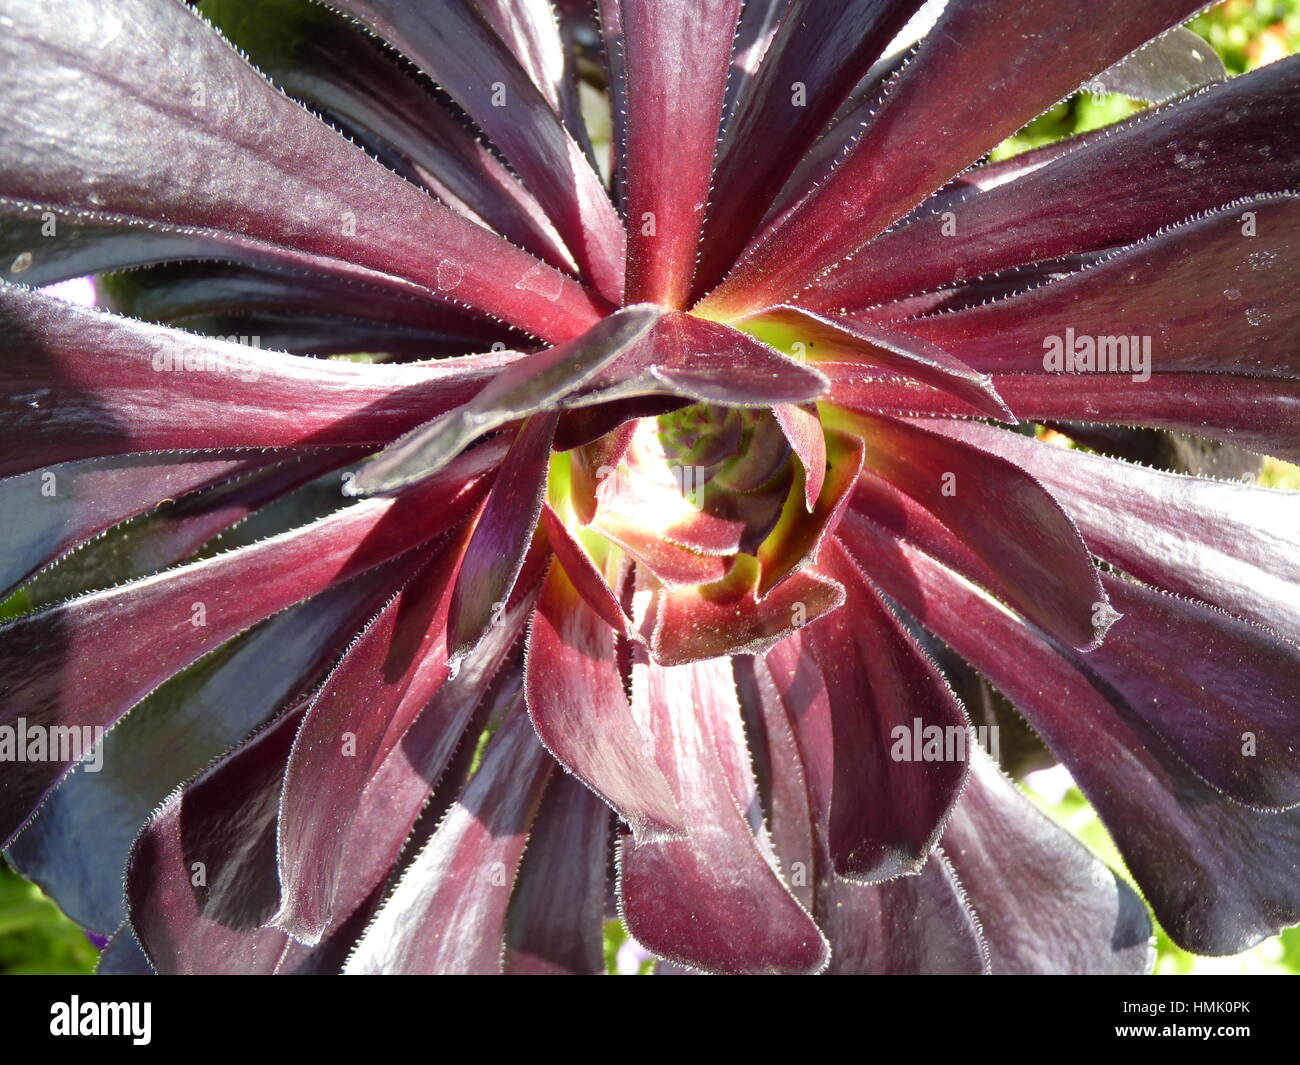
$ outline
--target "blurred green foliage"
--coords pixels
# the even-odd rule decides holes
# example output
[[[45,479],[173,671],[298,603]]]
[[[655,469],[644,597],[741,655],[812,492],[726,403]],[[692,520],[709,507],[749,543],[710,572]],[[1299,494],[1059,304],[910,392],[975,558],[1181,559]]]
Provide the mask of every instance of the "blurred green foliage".
[[[0,860],[0,975],[44,974],[49,975],[74,975],[92,972],[99,953],[78,926],[66,918],[36,886],[25,881]]]
[[[82,932],[35,886],[22,879],[0,860],[0,974],[75,974],[92,972],[99,953]],[[1300,0],[1226,0],[1195,19],[1189,26],[1217,50],[1230,74],[1238,74],[1300,51]],[[1272,974],[1300,973],[1300,929],[1296,927],[1232,958],[1212,959],[1196,957],[1177,947],[1157,928],[1157,973],[1171,975],[1215,973]],[[1120,96],[1079,93],[1047,112],[995,150],[992,157],[998,160],[1059,139],[1120,121],[1143,106]],[[1050,816],[1083,840],[1095,853],[1132,882],[1111,839],[1090,805],[1076,788],[1070,786],[1061,797],[1046,797],[1027,786],[1026,793]],[[619,920],[606,922],[604,941],[607,972],[652,972],[653,961],[641,957]],[[1300,490],[1300,467],[1270,460],[1261,481],[1268,486]],[[0,618],[20,613],[28,606],[21,591],[0,605]]]
[[[1230,74],[1238,74],[1300,51],[1300,2],[1296,0],[1226,0],[1190,22],[1190,28],[1208,41],[1219,54]]]
[[[1225,0],[1190,22],[1188,27],[1207,40],[1219,54],[1230,75],[1236,75],[1300,51],[1300,0]],[[1069,136],[1090,131],[1122,120],[1142,109],[1144,105],[1114,94],[1096,94],[1080,92],[1053,108],[994,150],[990,158],[997,161]]]

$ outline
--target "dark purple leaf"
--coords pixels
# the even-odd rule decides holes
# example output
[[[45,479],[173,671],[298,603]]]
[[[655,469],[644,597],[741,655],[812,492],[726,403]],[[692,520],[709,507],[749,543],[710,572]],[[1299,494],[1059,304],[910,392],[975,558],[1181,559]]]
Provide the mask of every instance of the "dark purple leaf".
[[[361,29],[322,5],[290,0],[202,0],[199,10],[277,86],[352,134],[363,131],[397,153],[414,168],[417,179],[446,205],[486,225],[556,268],[567,271],[573,268],[563,244],[534,198],[462,120],[372,42]],[[536,5],[524,4],[523,11],[537,11]]]
[[[0,661],[4,666],[0,689],[0,720],[10,726],[20,718],[30,725],[109,726],[167,678],[256,623],[339,582],[373,568],[437,536],[463,519],[483,494],[485,464],[500,455],[493,449],[474,453],[421,490],[398,499],[367,500],[314,523],[248,547],[20,617],[0,628]],[[68,757],[19,762],[6,774],[0,796],[4,840],[8,840],[75,759]],[[133,640],[121,644],[112,633],[133,632]]]
[[[815,363],[828,361],[859,364],[909,376],[961,398],[989,417],[1009,421],[1011,413],[995,391],[987,374],[979,373],[943,348],[891,328],[866,324],[837,316],[820,315],[792,306],[771,308],[748,320],[748,324],[761,329],[779,328],[788,345],[802,344],[806,358]]]
[[[332,0],[331,6],[355,18],[407,56],[455,100],[504,155],[549,216],[583,272],[608,301],[620,301],[623,289],[624,233],[618,217],[590,162],[526,71],[470,0],[442,0],[436,8],[393,0]],[[536,276],[550,288],[555,285],[549,271]],[[555,342],[571,338],[567,336],[543,336]]]
[[[462,658],[480,641],[487,629],[498,622],[523,567],[539,518],[546,486],[557,415],[553,411],[530,416],[520,426],[495,477],[493,487],[462,556],[448,614],[447,650],[456,659]]]
[[[1123,375],[992,374],[995,387],[1020,418],[1035,421],[1076,420],[1106,424],[1147,426],[1207,437],[1292,461],[1300,461],[1300,381],[1231,374],[1154,374],[1139,387]],[[978,415],[977,410],[934,389],[895,379],[868,379],[855,367],[827,364],[822,368],[832,380],[831,394],[835,402],[853,409],[925,416]]]
[[[988,958],[979,929],[945,860],[933,852],[919,875],[866,885],[847,880],[833,872],[827,838],[833,786],[834,746],[833,711],[823,675],[809,659],[805,634],[787,639],[754,665],[754,684],[746,685],[742,669],[736,670],[743,700],[749,692],[762,727],[750,732],[768,764],[772,783],[769,803],[773,839],[785,873],[802,901],[816,895],[816,912],[832,943],[830,973],[985,972]]]
[[[301,714],[287,713],[185,789],[171,796],[141,835],[134,849],[126,885],[134,929],[150,961],[160,974],[270,972],[289,943],[281,930],[261,927],[276,908],[278,893],[275,847],[276,808],[284,762]]]
[[[333,321],[338,332],[357,332],[367,323],[378,337],[389,331],[406,330],[410,346],[423,340],[425,357],[488,350],[497,342],[518,351],[527,338],[501,324],[458,307],[422,301],[367,283],[341,279],[322,274],[305,275],[278,268],[261,268],[201,260],[125,272],[98,279],[97,287],[107,309],[145,321],[195,329],[194,323],[221,322],[236,318],[275,321],[277,316],[305,319],[304,324]],[[260,347],[279,351],[264,335]],[[249,330],[226,330],[221,335],[248,334]],[[311,354],[328,354],[308,349]]]
[[[112,937],[101,954],[96,969],[96,975],[117,976],[142,976],[157,975],[129,925],[123,925]]]
[[[109,9],[70,0],[14,7],[13,25],[4,36],[1,89],[16,117],[0,131],[0,153],[8,160],[0,176],[0,196],[57,209],[88,211],[102,220],[203,230],[237,253],[244,246],[282,262],[378,283],[434,299],[468,304],[558,343],[593,325],[604,309],[602,302],[569,278],[430,198],[365,155],[272,86],[183,4],[125,0]],[[113,108],[82,108],[84,93],[116,100]],[[127,95],[117,90],[125,77],[134,89]],[[88,137],[103,149],[86,153]]]
[[[820,569],[845,587],[846,605],[807,630],[804,638],[824,682],[830,709],[834,749],[834,778],[827,833],[829,853],[836,873],[871,883],[921,871],[966,777],[965,743],[971,741],[965,712],[938,670],[866,582],[854,562],[834,540],[823,550]],[[937,752],[924,746],[935,734],[941,738]]]
[[[65,912],[87,927],[108,932],[123,920],[123,873],[133,844],[143,825],[177,785],[198,773],[306,690],[331,663],[336,648],[346,643],[378,605],[397,577],[384,571],[333,589],[272,619],[159,687],[103,737],[102,770],[88,773],[84,768],[69,774],[50,795],[7,852],[10,862],[54,897]]]
[[[717,283],[756,230],[767,209],[811,144],[910,16],[921,6],[920,0],[792,0],[728,126],[720,152],[716,184],[718,193],[710,204],[697,290],[706,291]],[[772,4],[749,4],[761,9]]]
[[[284,834],[295,829],[282,806],[281,824],[280,875],[285,887],[286,904],[277,918],[277,926],[315,927],[323,948],[334,954],[330,940],[338,937],[340,922],[382,886],[392,866],[412,838],[433,791],[444,784],[459,789],[454,770],[456,760],[472,755],[474,742],[499,700],[513,700],[520,687],[509,671],[532,601],[525,599],[506,610],[501,623],[463,663],[456,675],[444,681],[403,734],[386,736],[388,753],[359,783],[349,802],[341,794],[335,824],[344,835],[336,840],[315,834],[315,850],[301,853],[284,845]],[[358,929],[343,944],[345,954],[362,930]]]
[[[1158,471],[1075,450],[1062,449],[974,423],[926,422],[935,431],[950,434],[1016,463],[1042,482],[1076,522],[1093,551],[1139,579],[1169,591],[1201,600],[1274,629],[1300,644],[1300,495]]]
[[[1185,949],[1212,955],[1236,954],[1300,919],[1300,893],[1293,871],[1300,862],[1300,812],[1262,813],[1227,799],[1200,780],[1144,722],[1141,714],[1090,669],[1090,658],[1039,636],[916,549],[880,535],[870,571],[888,593],[977,668],[1015,704],[1070,771],[1103,820],[1163,928]],[[1143,638],[1170,641],[1168,633]]]
[[[989,952],[981,928],[947,859],[936,847],[916,876],[900,877],[876,884],[864,885],[832,875],[820,886],[818,916],[832,944],[832,959],[827,975],[982,975],[989,972]]]
[[[478,437],[515,420],[545,410],[555,410],[567,396],[613,362],[648,331],[664,312],[650,305],[640,305],[612,314],[576,340],[525,358],[498,373],[471,401],[418,428],[391,444],[364,466],[350,489],[360,495],[388,492],[433,474]]]
[[[951,0],[917,54],[888,88],[865,130],[830,176],[772,222],[749,247],[723,285],[703,302],[713,316],[737,316],[790,300],[824,270],[849,256],[920,202],[928,194],[1093,75],[1197,11],[1203,0],[1153,0],[1137,9],[1123,0],[1102,0],[1083,8],[1064,0],[990,7],[981,0]]]
[[[786,497],[780,517],[769,535],[756,551],[762,572],[757,590],[760,598],[765,598],[786,579],[813,561],[825,537],[839,522],[863,468],[864,449],[860,440],[855,436],[832,429],[823,430],[823,441],[827,460],[818,497],[811,510],[807,509],[807,490],[796,487]]]
[[[462,797],[448,811],[429,842],[410,865],[361,938],[344,969],[349,973],[390,973],[487,974],[501,972],[506,918],[511,894],[532,822],[555,763],[538,742],[519,699],[507,720],[493,738]]]
[[[651,599],[654,623],[648,646],[658,665],[673,666],[735,654],[760,654],[793,631],[838,608],[844,601],[844,592],[838,583],[812,571],[794,572],[764,596],[761,591],[759,568],[746,556],[741,556],[728,576],[715,583],[697,587],[660,587]]]
[[[894,535],[916,538],[969,578],[985,585],[1047,629],[1078,648],[1091,648],[1100,641],[1113,617],[1087,547],[1070,517],[1039,482],[1012,463],[978,448],[967,446],[910,422],[863,413],[845,416],[841,427],[859,432],[865,444],[865,471],[850,509],[888,526]]]
[[[899,328],[932,341],[986,372],[1122,373],[1140,392],[1149,373],[1227,373],[1300,378],[1300,356],[1291,340],[1300,323],[1291,266],[1300,258],[1300,196],[1278,196],[1245,200],[1121,250],[1094,267],[1019,295],[975,308],[899,323]]]
[[[813,920],[782,881],[764,828],[746,817],[756,815],[757,800],[729,660],[721,659],[668,669],[638,660],[633,670],[633,704],[653,736],[651,751],[665,772],[688,823],[689,835],[686,840],[638,844],[625,839],[621,847],[619,887],[622,916],[635,940],[666,960],[709,972],[814,973],[826,967],[828,946]]]
[[[553,773],[531,833],[507,918],[504,972],[525,975],[596,975],[604,971],[601,931],[608,891],[610,817],[607,808],[580,783],[562,774]]]
[[[762,407],[811,401],[824,393],[828,383],[817,370],[792,359],[739,330],[682,313],[668,311],[658,321],[650,332],[588,382],[582,394],[567,401],[570,406],[605,404],[625,398],[669,394],[725,406]]]
[[[802,467],[806,510],[812,512],[821,493],[826,474],[827,456],[825,436],[814,406],[805,407],[787,404],[773,406],[772,414],[779,424],[792,450],[799,459]]]
[[[280,866],[287,890],[276,923],[305,942],[316,942],[330,925],[342,858],[363,788],[448,677],[447,612],[459,542],[455,541],[434,556],[384,608],[356,640],[310,704],[287,762],[279,822]]]
[[[1151,924],[1143,904],[1131,888],[1068,833],[1039,812],[978,746],[971,751],[971,775],[944,831],[943,847],[977,916],[989,951],[993,974],[1147,974],[1154,960]]]
[[[529,714],[542,743],[563,766],[584,782],[629,824],[637,840],[681,836],[687,829],[662,771],[653,759],[644,725],[637,722],[628,703],[618,663],[615,632],[582,601],[565,571],[553,566],[544,586],[530,631],[525,682]]]
[[[0,385],[5,393],[0,403],[0,475],[21,473],[69,460],[144,451],[378,443],[470,398],[519,355],[505,351],[442,361],[425,367],[360,365],[264,352],[243,344],[208,339],[83,308],[19,286],[0,285]]]
[[[625,76],[641,90],[627,97],[624,197],[628,225],[627,302],[649,301],[680,309],[687,305],[713,174],[714,148],[720,125],[733,44],[744,0],[717,0],[705,5],[664,3],[659,0],[613,0],[619,4]]]
[[[1085,137],[1047,149],[1060,158],[1010,181],[1004,168],[1022,157],[969,172],[975,183],[986,170],[997,176],[997,185],[957,200],[923,205],[924,214],[878,238],[800,297],[800,302],[814,309],[861,308],[938,287],[959,277],[976,277],[1012,266],[1130,243],[1244,196],[1300,188],[1300,124],[1295,119],[1300,103],[1300,59],[1277,62],[1180,102],[1144,114],[1101,137]]]
[[[129,455],[118,458],[72,462],[0,481],[0,541],[5,545],[0,560],[0,599],[39,567],[55,559],[109,527],[173,499],[224,480],[232,479],[274,461],[274,456],[218,453],[199,458],[186,454]]]

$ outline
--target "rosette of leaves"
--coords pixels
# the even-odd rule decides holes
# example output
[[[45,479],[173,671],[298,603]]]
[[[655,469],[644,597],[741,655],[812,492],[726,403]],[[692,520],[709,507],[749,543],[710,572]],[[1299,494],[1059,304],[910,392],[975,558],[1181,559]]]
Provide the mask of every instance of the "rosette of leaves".
[[[1189,950],[1231,954],[1300,919],[1300,496],[1166,472],[1037,438],[1034,425],[1138,425],[1288,459],[1299,458],[1300,63],[1292,58],[1229,80],[1183,24],[1202,4],[871,0],[602,0],[598,7],[538,0],[0,1],[0,189],[3,585],[19,594],[0,636],[0,725],[105,731],[99,773],[66,757],[6,761],[0,779],[1,833],[12,861],[89,929],[114,935],[102,968],[121,972],[599,972],[602,923],[615,912],[666,972],[1139,972],[1149,967],[1151,924],[1139,896],[1028,803],[977,743],[952,682],[979,675],[1015,707],[1094,804],[1164,929]],[[1114,88],[1155,104],[1120,124],[990,163],[988,151],[1082,86]],[[70,305],[39,286],[99,274],[106,308]],[[1043,359],[1063,337],[1090,339],[1094,355],[1065,368]],[[587,120],[604,107],[612,120],[607,174]]]

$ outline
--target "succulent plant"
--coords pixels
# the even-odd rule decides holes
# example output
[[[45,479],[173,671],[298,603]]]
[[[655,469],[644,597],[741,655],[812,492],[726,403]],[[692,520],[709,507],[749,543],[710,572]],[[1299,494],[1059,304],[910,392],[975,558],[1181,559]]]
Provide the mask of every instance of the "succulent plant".
[[[1187,950],[1233,954],[1300,919],[1300,494],[1151,468],[1106,455],[1109,426],[1160,429],[1294,462],[1300,455],[1300,59],[1232,78],[1184,24],[1201,2],[918,0],[292,0],[0,0],[0,586],[16,595],[0,637],[0,837],[12,862],[108,944],[103,972],[603,972],[602,926],[616,915],[666,973],[1145,972],[1152,924],[1139,894],[1031,804],[998,765],[997,723],[974,726],[957,691],[999,692],[1088,795],[1160,923]],[[991,163],[989,151],[1082,85],[1151,103],[1125,122]],[[100,306],[77,306],[42,287],[96,275]]]

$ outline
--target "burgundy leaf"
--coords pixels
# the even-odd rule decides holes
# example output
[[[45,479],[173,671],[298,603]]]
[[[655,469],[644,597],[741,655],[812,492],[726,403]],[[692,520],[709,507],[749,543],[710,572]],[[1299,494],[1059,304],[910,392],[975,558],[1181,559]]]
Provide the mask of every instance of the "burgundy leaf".
[[[774,406],[772,413],[779,424],[792,450],[799,459],[802,467],[806,510],[812,512],[821,493],[825,478],[827,465],[826,440],[814,406],[805,407],[787,404]]]
[[[832,959],[827,975],[916,975],[939,974],[982,975],[989,972],[989,952],[981,928],[945,855],[936,848],[916,876],[898,877],[878,884],[862,885],[833,875],[819,889],[818,916],[832,944]]]
[[[673,396],[647,396],[623,400],[616,400],[593,407],[580,407],[568,410],[562,415],[554,447],[559,451],[566,451],[589,444],[628,425],[631,420],[671,413],[692,405],[689,399]]]
[[[624,309],[602,320],[587,333],[566,344],[526,357],[499,373],[471,401],[437,419],[419,427],[388,446],[364,467],[352,486],[353,494],[363,495],[391,491],[436,472],[477,437],[517,419],[544,410],[555,410],[564,398],[618,358],[653,326],[663,311],[647,304]]]
[[[1300,188],[1300,123],[1294,121],[1300,104],[1300,59],[1278,62],[1108,130],[1109,136],[1052,146],[1057,160],[1009,181],[1002,164],[970,172],[972,182],[985,170],[997,172],[997,185],[949,204],[941,199],[922,208],[926,213],[878,238],[800,297],[800,302],[814,309],[859,308],[934,288],[957,278],[986,274],[1015,265],[1123,245],[1245,196]]]
[[[407,56],[455,100],[499,149],[540,203],[584,273],[608,301],[619,302],[623,291],[624,234],[617,215],[589,161],[527,72],[470,0],[444,0],[435,8],[392,0],[332,0],[331,6],[355,18]],[[549,271],[535,276],[549,288],[555,285]],[[567,336],[545,336],[553,342],[571,338]]]
[[[1212,787],[1237,801],[1264,809],[1284,810],[1300,804],[1300,693],[1292,681],[1300,672],[1300,647],[1263,627],[1108,574],[1104,580],[1115,606],[1123,615],[1101,649],[1086,662],[1095,676],[1118,692],[1138,717]],[[1198,649],[1193,657],[1186,653],[1187,642]]]
[[[478,7],[485,18],[528,74],[543,96],[564,122],[570,133],[582,143],[586,151],[591,154],[577,91],[576,54],[579,49],[566,42],[562,26],[563,12],[557,12],[551,4],[541,4],[528,0],[478,0]]]
[[[1068,768],[1105,823],[1162,927],[1186,950],[1217,955],[1238,953],[1300,919],[1300,895],[1293,871],[1300,859],[1300,813],[1261,813],[1224,798],[1193,773],[1143,721],[1128,702],[1092,672],[1089,658],[1043,639],[919,551],[881,535],[872,572],[885,590],[990,679],[1018,708]],[[1144,641],[1172,640],[1168,633],[1139,637]]]
[[[741,703],[774,852],[789,888],[804,908],[812,912],[818,869],[826,865],[824,806],[814,806],[813,781],[804,763],[805,754],[801,745],[800,720],[810,714],[810,707],[802,702],[792,714],[783,700],[784,694],[793,697],[801,645],[799,635],[792,635],[763,656],[738,656],[732,660],[738,695]],[[825,700],[811,713],[825,715]],[[780,676],[785,686],[779,686],[773,676]],[[819,676],[816,691],[821,695]]]
[[[787,495],[781,515],[775,527],[756,552],[762,572],[757,591],[761,599],[765,598],[787,578],[814,560],[825,537],[839,522],[863,468],[864,451],[861,439],[829,428],[824,433],[827,461],[818,497],[810,513],[806,507],[807,490],[796,489]]]
[[[216,233],[168,228],[147,229],[115,216],[96,215],[83,210],[62,208],[0,196],[0,264],[4,264],[4,279],[37,286],[106,271],[188,258],[223,256],[249,262],[273,263],[280,260],[271,249],[255,249],[245,242],[236,247]]]
[[[381,890],[390,870],[412,838],[433,792],[445,782],[456,790],[455,763],[474,752],[474,742],[499,702],[514,700],[519,686],[508,670],[532,604],[526,598],[508,608],[502,622],[462,664],[456,675],[445,680],[403,733],[386,737],[388,752],[359,783],[360,787],[336,810],[345,820],[336,823],[344,838],[316,837],[316,849],[300,854],[285,846],[285,834],[293,830],[287,806],[281,803],[280,875],[285,887],[286,904],[277,917],[277,926],[304,924],[302,912],[294,903],[294,894],[301,888],[309,905],[318,887],[326,890],[324,911],[311,916],[311,924],[324,930],[321,947],[331,951],[341,920],[372,893]],[[345,954],[361,930],[343,943]]]
[[[135,840],[154,813],[178,785],[201,772],[315,684],[338,652],[380,605],[391,587],[388,569],[366,574],[274,617],[160,686],[103,736],[97,772],[75,771],[67,775],[5,852],[10,863],[55,898],[65,913],[88,928],[109,932],[126,919],[121,881]]]
[[[975,308],[899,323],[900,328],[957,353],[979,371],[1122,373],[1141,389],[1149,372],[1222,372],[1294,378],[1300,376],[1300,360],[1290,339],[1300,324],[1290,265],[1300,259],[1300,196],[1269,196],[1245,200],[1116,252],[1097,266],[1023,294]]]
[[[629,620],[609,582],[574,534],[563,523],[549,505],[543,503],[541,523],[546,535],[547,545],[555,555],[556,560],[578,593],[590,608],[616,633],[629,638],[633,636]]]
[[[336,908],[339,914],[318,946],[308,948],[277,929],[240,930],[230,925],[201,925],[211,951],[237,972],[338,973],[348,950],[361,933],[377,901],[379,883],[398,855],[433,784],[437,781],[468,720],[468,713],[483,700],[483,678],[499,667],[502,644],[496,640],[490,654],[470,663],[457,680],[448,682],[431,705],[383,763],[356,800],[356,808],[341,865]],[[169,859],[154,870],[158,884],[143,880],[141,865],[133,865],[132,876],[142,888],[173,898],[179,905],[153,909],[146,917],[165,932],[192,919],[192,904],[187,904],[192,868],[180,861],[185,854],[164,849],[162,857]],[[282,951],[266,949],[272,930],[281,935]],[[508,649],[517,635],[517,626],[503,645]],[[241,761],[244,752],[236,751],[228,761]],[[519,623],[527,613],[515,611]],[[212,961],[200,959],[205,969]]]
[[[1068,512],[1095,553],[1149,584],[1197,599],[1275,629],[1300,644],[1300,495],[1152,470],[1084,452],[1059,448],[976,424],[960,422],[926,423],[930,428],[959,438],[1016,463],[1042,482]]]
[[[791,0],[747,0],[742,10],[736,33],[724,107],[724,121],[734,114],[739,103],[752,89],[754,78]]]
[[[1146,974],[1152,967],[1151,923],[1140,899],[1128,885],[1065,831],[1040,813],[979,747],[972,748],[970,779],[946,826],[942,844],[978,917],[987,944],[993,974]]]
[[[590,527],[621,548],[634,560],[655,575],[660,582],[670,587],[709,584],[723,579],[729,571],[729,560],[723,553],[711,554],[678,543],[660,531],[644,526],[614,509],[602,509]],[[687,525],[679,525],[678,529],[689,529]]]
[[[720,152],[716,185],[720,193],[710,206],[700,272],[702,292],[715,285],[756,230],[765,212],[811,144],[909,17],[921,6],[920,0],[845,0],[836,4],[817,0],[792,0],[730,122]],[[751,3],[747,7],[773,6]]]
[[[943,348],[894,329],[856,322],[843,317],[820,315],[790,305],[767,310],[746,321],[754,327],[764,330],[776,327],[787,344],[802,344],[808,359],[816,363],[827,361],[857,363],[911,376],[922,382],[951,393],[974,406],[986,416],[1008,421],[1011,413],[993,388],[988,375],[979,373]]]
[[[759,569],[747,556],[740,556],[730,574],[721,581],[699,587],[659,587],[652,598],[654,623],[649,646],[655,661],[662,666],[673,666],[734,654],[760,654],[795,630],[842,606],[845,592],[836,581],[809,571],[793,573],[768,594],[760,596]]]
[[[353,951],[344,970],[349,973],[390,973],[485,974],[501,972],[505,922],[511,894],[533,820],[554,764],[537,739],[519,702],[494,737],[462,797],[451,808],[426,846],[407,869]]]
[[[828,845],[835,872],[867,882],[920,872],[964,783],[967,770],[965,745],[972,741],[963,709],[935,666],[868,585],[851,557],[833,540],[822,553],[821,569],[845,587],[846,605],[807,630],[805,641],[825,681],[834,738],[834,781],[829,814]],[[940,739],[938,749],[926,748],[936,734]]]
[[[275,456],[216,453],[200,458],[178,454],[128,455],[121,458],[72,462],[0,481],[0,541],[5,545],[0,560],[0,601],[31,572],[112,526],[155,507],[164,502],[266,465]]]
[[[109,726],[162,681],[257,622],[350,577],[377,566],[441,534],[464,517],[482,496],[484,465],[496,455],[474,453],[423,490],[398,499],[369,500],[314,523],[242,549],[24,616],[0,628],[0,659],[4,666],[0,690],[0,718],[5,724]],[[72,760],[65,750],[62,758],[19,762],[6,774],[0,798],[6,841],[45,793],[64,775]],[[135,637],[123,645],[108,634],[130,630]]]
[[[1137,9],[1122,0],[1104,0],[1082,8],[1063,0],[990,8],[979,0],[951,0],[914,58],[888,88],[867,127],[830,176],[772,222],[749,247],[723,285],[703,302],[712,315],[736,316],[789,300],[824,270],[852,254],[947,180],[1096,73],[1197,11],[1202,0],[1154,0]]]
[[[572,262],[537,202],[459,117],[430,98],[432,94],[369,41],[363,30],[324,6],[292,0],[203,0],[198,9],[278,87],[351,133],[390,147],[414,168],[416,179],[450,207],[482,223],[560,270],[571,271]]]
[[[932,854],[918,876],[900,877],[870,886],[847,880],[834,873],[827,839],[833,786],[834,742],[831,701],[821,672],[809,660],[805,633],[782,642],[763,661],[755,660],[756,685],[750,689],[760,703],[761,731],[773,786],[770,801],[773,837],[795,891],[816,896],[816,913],[832,942],[830,973],[896,973],[953,972],[981,973],[987,970],[987,954],[976,922],[949,867],[940,855]]]
[[[311,320],[330,319],[340,329],[346,317],[368,322],[379,332],[378,326],[407,330],[424,341],[424,357],[488,350],[498,341],[517,351],[527,338],[493,321],[459,307],[418,300],[372,284],[318,274],[305,275],[280,268],[253,267],[200,260],[117,273],[97,280],[97,289],[107,309],[145,321],[194,328],[190,323],[260,315],[271,321],[276,313]],[[262,347],[277,350],[263,336]]]
[[[124,924],[111,938],[101,953],[95,971],[96,975],[125,976],[146,976],[157,975],[130,927]]]
[[[1113,618],[1091,557],[1078,530],[1047,489],[1013,463],[912,423],[863,413],[844,417],[842,424],[859,432],[866,446],[865,471],[850,508],[888,526],[895,535],[916,538],[965,575],[989,587],[1054,634],[1083,650],[1097,645]]]
[[[488,628],[498,622],[521,571],[538,522],[544,496],[557,416],[554,412],[534,415],[525,420],[516,434],[495,477],[493,487],[462,556],[448,615],[447,647],[453,658],[460,659],[478,643]]]
[[[571,499],[577,520],[584,525],[590,523],[596,512],[598,490],[605,479],[624,459],[636,433],[636,423],[629,422],[594,440],[570,450]]]
[[[662,3],[658,0],[618,0],[626,77],[641,90],[627,98],[625,210],[628,220],[627,302],[649,301],[680,309],[687,305],[704,215],[710,194],[714,156],[732,50],[743,0],[715,0],[707,5]]]
[[[384,608],[352,645],[309,706],[287,764],[279,818],[279,859],[286,890],[276,923],[305,942],[316,942],[329,926],[343,852],[362,790],[448,676],[447,613],[459,543],[454,542],[433,558]]]
[[[524,975],[594,975],[604,972],[601,931],[607,896],[610,834],[609,811],[594,795],[572,778],[553,773],[532,831],[507,918],[505,972]]]
[[[520,357],[507,351],[447,360],[426,367],[365,365],[309,359],[256,350],[242,344],[212,340],[79,307],[19,286],[0,285],[0,352],[0,385],[5,389],[0,427],[0,475],[17,474],[68,460],[159,450],[378,443],[470,398],[502,367]]]
[[[620,675],[614,631],[583,602],[564,569],[553,567],[546,580],[530,630],[525,681],[529,713],[539,738],[556,759],[619,813],[630,826],[638,842],[685,834],[686,824],[661,769],[656,765],[644,726],[633,717]]]
[[[342,503],[333,478],[324,477],[358,456],[352,449],[328,449],[302,454],[176,500],[166,500],[154,511],[111,529],[77,549],[74,558],[40,572],[23,589],[33,608],[154,573],[188,560],[223,535],[225,546],[242,546],[263,535],[321,517]],[[231,531],[250,518],[254,519],[235,533]]]
[[[294,711],[281,718],[185,789],[171,796],[136,843],[126,884],[134,928],[150,961],[160,974],[271,972],[290,942],[280,929],[262,926],[277,906],[275,830],[280,781],[301,712]]]
[[[655,325],[652,331],[620,358],[590,380],[584,394],[570,401],[570,405],[588,405],[628,397],[665,393],[685,396],[700,402],[739,407],[761,407],[810,401],[825,393],[827,382],[817,370],[792,359],[738,330],[685,313],[667,312]]]
[[[666,960],[711,972],[816,973],[827,964],[828,948],[815,923],[781,880],[765,834],[741,813],[755,809],[756,797],[729,660],[721,659],[668,669],[641,660],[634,665],[632,702],[653,736],[653,753],[668,777],[690,829],[686,840],[638,844],[625,840],[621,849],[619,888],[622,915],[635,940]]]
[[[0,195],[57,209],[90,211],[105,220],[201,229],[236,248],[250,245],[289,264],[307,265],[438,299],[468,304],[558,343],[584,330],[600,316],[604,305],[571,279],[438,203],[366,156],[273,87],[184,4],[126,0],[108,9],[79,0],[59,0],[38,7],[11,3],[14,25],[4,37],[1,91],[18,116],[0,134],[6,165],[0,179]],[[86,110],[78,104],[86,92],[116,99],[115,107]],[[124,77],[134,86],[130,95],[117,91]],[[88,136],[104,150],[84,152]],[[220,181],[211,175],[219,159]]]
[[[1300,381],[1231,374],[1154,374],[1139,387],[1122,375],[993,374],[995,387],[1020,418],[1039,422],[1075,419],[1106,424],[1147,426],[1203,436],[1293,461],[1300,461]],[[836,403],[855,409],[926,416],[977,415],[977,410],[935,390],[900,380],[864,378],[855,367],[827,364],[822,368],[832,379],[831,395]]]

